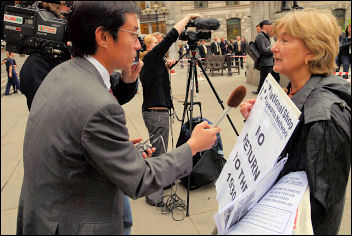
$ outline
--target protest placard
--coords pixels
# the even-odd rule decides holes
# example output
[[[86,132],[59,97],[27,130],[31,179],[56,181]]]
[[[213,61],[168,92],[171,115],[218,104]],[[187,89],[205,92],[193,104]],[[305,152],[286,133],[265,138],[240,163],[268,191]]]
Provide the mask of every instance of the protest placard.
[[[292,172],[281,178],[263,197],[243,218],[226,232],[223,234],[259,234],[264,235],[282,234],[287,235],[293,233],[293,227],[297,209],[308,184],[306,173],[303,170],[298,172]]]
[[[253,207],[256,202],[272,185],[283,167],[286,160],[279,161],[280,154],[284,148],[298,123],[301,112],[299,110],[285,93],[273,77],[269,74],[264,82],[259,94],[239,137],[216,183],[217,197],[219,205],[219,210],[215,217],[219,233],[223,232],[227,230]],[[257,188],[264,178],[265,188]],[[250,199],[254,202],[248,205]],[[237,210],[240,209],[240,215]]]

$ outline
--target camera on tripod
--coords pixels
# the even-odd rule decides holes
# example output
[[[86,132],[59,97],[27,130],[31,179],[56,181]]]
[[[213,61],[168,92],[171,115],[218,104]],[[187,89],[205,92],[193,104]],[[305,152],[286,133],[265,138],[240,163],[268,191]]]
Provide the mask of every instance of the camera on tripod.
[[[184,41],[188,41],[188,45],[196,45],[197,42],[202,39],[210,39],[211,37],[211,31],[198,31],[185,30],[189,27],[195,27],[194,22],[189,21],[184,31],[182,31],[179,37],[180,40]],[[194,47],[193,51],[195,49]],[[192,51],[192,48],[191,49]]]
[[[30,54],[34,52],[41,52],[56,60],[63,61],[69,59],[71,55],[71,48],[67,44],[68,39],[66,14],[63,19],[58,18],[55,14],[45,9],[38,8],[39,3],[35,2],[34,4],[26,6],[14,5],[16,6],[6,6],[4,13],[3,32],[4,41],[6,41],[6,50],[21,54]]]
[[[219,29],[220,25],[220,21],[214,18],[203,18],[201,17],[194,20],[190,20],[187,24],[185,28],[181,33],[179,37],[179,39],[183,41],[187,41],[187,43],[190,47],[191,51],[196,49],[196,44],[199,40],[206,39],[210,39],[211,37],[211,31],[209,30],[215,30]],[[196,31],[187,30],[188,27],[195,27]]]

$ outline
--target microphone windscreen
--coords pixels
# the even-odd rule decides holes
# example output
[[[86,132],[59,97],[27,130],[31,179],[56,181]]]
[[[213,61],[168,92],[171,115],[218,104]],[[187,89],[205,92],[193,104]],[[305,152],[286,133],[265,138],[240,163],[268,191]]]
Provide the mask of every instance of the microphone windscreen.
[[[245,97],[246,95],[246,88],[243,86],[239,86],[232,92],[227,102],[227,104],[230,108],[231,107],[235,108],[239,106]]]
[[[194,23],[197,29],[210,30],[216,30],[220,28],[220,21],[218,19],[214,18],[209,18],[199,17],[195,19]]]

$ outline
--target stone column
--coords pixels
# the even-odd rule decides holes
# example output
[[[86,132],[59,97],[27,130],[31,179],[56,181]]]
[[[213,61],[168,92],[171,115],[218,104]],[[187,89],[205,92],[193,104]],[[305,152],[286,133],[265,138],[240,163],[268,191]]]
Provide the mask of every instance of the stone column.
[[[252,1],[250,4],[251,27],[250,34],[250,41],[255,41],[256,34],[256,25],[265,19],[270,21],[274,23],[278,19],[285,13],[277,13],[277,9],[279,4],[281,4],[281,1],[274,1],[270,2],[266,1],[262,2],[263,1]],[[246,67],[247,65],[246,72],[247,83],[255,85],[258,85],[260,80],[260,74],[259,70],[254,69],[254,63],[252,59],[248,56],[246,60]],[[280,84],[282,87],[286,87],[289,81],[285,76],[280,74]]]

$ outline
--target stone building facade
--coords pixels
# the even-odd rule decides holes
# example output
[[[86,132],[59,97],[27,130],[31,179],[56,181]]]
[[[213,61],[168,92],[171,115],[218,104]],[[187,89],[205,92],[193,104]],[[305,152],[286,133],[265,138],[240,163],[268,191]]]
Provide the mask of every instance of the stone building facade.
[[[273,22],[277,21],[286,12],[280,12],[282,1],[146,1],[140,6],[149,6],[151,9],[154,4],[162,5],[166,7],[167,11],[163,20],[165,27],[165,33],[169,31],[173,26],[177,22],[189,13],[198,13],[205,17],[218,19],[221,25],[218,30],[212,31],[212,35],[210,40],[206,41],[206,45],[210,45],[211,40],[215,37],[229,39],[229,34],[231,38],[239,34],[247,39],[247,41],[253,41],[256,35],[255,26],[263,20],[266,19]],[[351,23],[351,1],[297,1],[299,6],[305,8],[312,8],[331,11],[337,17],[342,28]],[[253,64],[250,59],[247,62],[247,79],[249,83],[256,84],[259,77],[255,74],[259,72],[253,69]],[[170,48],[169,56],[173,58],[177,58],[177,48],[179,43],[186,43],[179,41]],[[293,5],[293,1],[286,1],[289,8]],[[146,19],[146,14],[142,11],[141,19]],[[287,82],[284,78],[281,83],[284,87]],[[153,24],[153,20],[148,19],[149,24]],[[235,23],[234,28],[230,25]]]
[[[250,5],[251,24],[250,29],[251,27],[249,39],[253,41],[256,36],[255,26],[260,22],[265,19],[266,19],[274,23],[286,13],[281,11],[281,7],[282,1],[252,1]],[[305,8],[313,8],[324,11],[330,11],[336,16],[339,23],[342,28],[346,27],[349,24],[351,24],[351,1],[298,1],[298,6]],[[253,68],[253,62],[250,58],[247,61],[247,68],[246,72],[247,82],[251,84],[257,85],[259,82],[259,71]],[[283,87],[286,87],[289,81],[284,75],[280,75],[281,79],[279,84]],[[288,7],[292,7],[293,1],[288,1]]]

